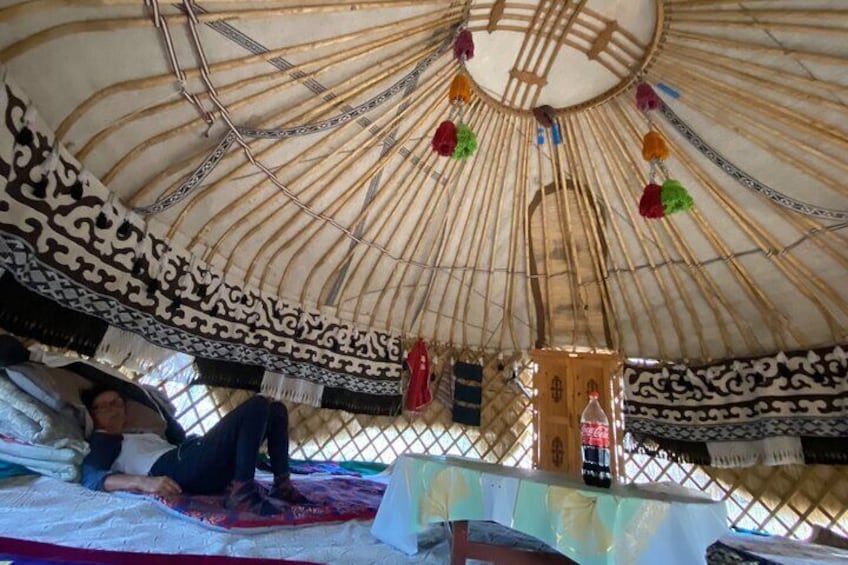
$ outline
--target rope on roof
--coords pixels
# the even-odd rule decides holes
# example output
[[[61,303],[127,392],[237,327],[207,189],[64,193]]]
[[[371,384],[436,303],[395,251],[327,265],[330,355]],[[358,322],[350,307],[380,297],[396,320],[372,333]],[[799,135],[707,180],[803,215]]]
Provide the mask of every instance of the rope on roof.
[[[357,107],[346,106],[345,111],[333,117],[308,124],[303,124],[286,128],[253,128],[242,126],[235,126],[235,132],[230,131],[178,189],[168,195],[164,195],[152,204],[135,208],[135,212],[144,215],[158,214],[172,207],[185,199],[202,183],[220,162],[223,157],[237,139],[237,135],[247,138],[281,139],[318,133],[335,128],[379,107],[412,84],[416,84],[420,76],[431,64],[448,50],[452,44],[452,38],[448,38],[440,48],[418,64],[415,68],[397,82]],[[394,143],[393,134],[385,139]]]
[[[659,109],[663,117],[696,149],[704,156],[744,187],[770,200],[778,205],[798,213],[827,220],[840,221],[848,221],[848,210],[839,210],[820,207],[804,202],[782,193],[751,176],[725,157],[705,141],[681,118],[663,101]]]

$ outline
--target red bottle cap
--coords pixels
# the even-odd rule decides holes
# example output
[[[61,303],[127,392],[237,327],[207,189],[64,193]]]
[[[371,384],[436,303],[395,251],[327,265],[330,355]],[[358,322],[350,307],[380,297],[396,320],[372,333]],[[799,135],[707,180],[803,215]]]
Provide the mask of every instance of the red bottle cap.
[[[599,397],[599,393],[596,391],[591,391],[593,392],[589,392],[589,398],[592,399],[598,399]]]

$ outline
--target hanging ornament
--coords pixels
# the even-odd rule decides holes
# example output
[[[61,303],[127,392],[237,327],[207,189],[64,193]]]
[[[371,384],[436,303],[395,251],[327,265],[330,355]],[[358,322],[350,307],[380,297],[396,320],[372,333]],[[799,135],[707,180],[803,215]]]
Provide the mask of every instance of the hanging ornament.
[[[533,114],[539,125],[537,129],[537,141],[538,145],[543,145],[545,138],[545,129],[550,129],[552,142],[556,145],[562,144],[562,138],[559,125],[556,119],[556,110],[552,107],[548,105],[543,105],[533,109]]]
[[[665,162],[669,156],[669,148],[665,140],[654,128],[650,112],[660,108],[662,103],[655,91],[647,83],[641,83],[637,86],[636,95],[636,105],[646,116],[650,129],[643,138],[642,149],[642,157],[650,163],[649,183],[644,189],[639,204],[639,212],[641,216],[650,219],[658,219],[667,215],[691,209],[694,205],[694,201],[679,181],[670,178]],[[661,185],[656,181],[658,176],[662,177],[663,181]]]
[[[475,134],[463,121],[465,110],[471,99],[471,81],[464,71],[454,77],[449,89],[448,98],[451,108],[448,119],[439,125],[431,144],[433,150],[440,155],[460,160],[464,160],[470,157],[477,151],[477,139]],[[454,54],[463,67],[467,60],[473,57],[474,51],[474,46],[471,32],[466,29],[461,31],[457,37],[454,47]]]
[[[469,104],[471,97],[471,86],[470,81],[465,74],[458,74],[452,81],[449,92],[449,99],[451,103],[460,103]]]
[[[659,97],[650,85],[646,83],[641,83],[637,86],[636,97],[636,104],[638,109],[643,112],[653,111],[659,109],[661,105],[661,101]]]
[[[646,186],[639,203],[639,211],[641,216],[648,218],[655,219],[664,217],[665,213],[661,197],[662,188],[659,185],[651,183]]]
[[[661,136],[656,132],[652,130],[645,135],[643,139],[643,143],[642,154],[644,159],[649,162],[655,159],[665,161],[669,155],[669,148]]]
[[[474,54],[474,44],[471,31],[467,29],[463,29],[458,35],[454,47],[454,52],[456,59],[462,63],[473,58]]]
[[[664,210],[666,214],[670,214],[691,209],[694,205],[694,201],[678,180],[668,179],[663,183],[661,196]]]
[[[453,122],[446,120],[440,124],[434,136],[432,143],[433,150],[442,156],[452,156],[457,144],[457,130]]]
[[[476,136],[470,128],[464,124],[461,123],[456,129],[456,145],[452,157],[454,159],[464,160],[471,156],[475,153],[477,146],[477,140]]]

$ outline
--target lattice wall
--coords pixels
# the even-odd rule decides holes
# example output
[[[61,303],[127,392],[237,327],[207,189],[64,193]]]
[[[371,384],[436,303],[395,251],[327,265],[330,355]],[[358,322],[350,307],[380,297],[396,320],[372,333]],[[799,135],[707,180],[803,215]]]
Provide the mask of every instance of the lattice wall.
[[[480,429],[452,423],[450,409],[436,400],[421,414],[406,413],[398,418],[356,415],[342,411],[318,409],[303,405],[290,404],[291,455],[296,458],[375,461],[391,463],[403,452],[461,455],[517,467],[532,467],[533,417],[532,400],[524,393],[532,389],[532,375],[529,362],[518,361],[517,382],[511,381],[513,359],[503,360],[504,370],[500,370],[497,356],[470,351],[452,351],[446,347],[430,346],[430,353],[435,375],[440,373],[453,354],[454,359],[483,363],[483,404]],[[190,433],[202,433],[209,429],[221,416],[250,396],[248,392],[164,382],[158,384],[176,404],[178,418]]]
[[[506,371],[499,371],[497,357],[489,355],[483,358],[484,368],[482,425],[479,430],[451,423],[450,410],[436,401],[422,414],[394,418],[352,415],[346,412],[291,405],[292,455],[297,458],[338,459],[391,462],[402,452],[464,455],[513,466],[531,467],[534,435],[532,401],[515,382],[508,382],[512,360],[506,359]],[[625,482],[672,481],[726,500],[730,522],[733,526],[801,539],[808,538],[813,524],[827,527],[848,536],[848,467],[806,466],[768,467],[734,470],[722,470],[674,463],[641,455],[623,454],[619,448]],[[166,382],[159,384],[175,402],[179,419],[189,432],[201,433],[210,428],[224,414],[249,397],[251,393]],[[527,391],[533,390],[532,366],[524,363],[519,365],[518,380]],[[445,348],[431,348],[431,358],[437,358],[434,371],[438,374],[452,353]],[[473,351],[454,352],[454,358],[477,362],[481,357]]]
[[[750,530],[764,531],[771,534],[800,539],[809,539],[812,525],[820,525],[848,537],[848,467],[828,466],[803,466],[757,467],[745,469],[720,469],[675,463],[642,455],[624,455],[624,480],[637,482],[672,481],[725,500],[731,525]]]

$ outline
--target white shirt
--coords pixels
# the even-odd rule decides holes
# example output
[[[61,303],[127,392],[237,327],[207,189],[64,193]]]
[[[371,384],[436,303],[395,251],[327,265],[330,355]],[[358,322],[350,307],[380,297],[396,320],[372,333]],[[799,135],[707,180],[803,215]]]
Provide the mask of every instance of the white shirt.
[[[120,454],[111,467],[111,470],[126,474],[146,476],[156,461],[165,453],[175,448],[159,435],[153,433],[125,433],[123,439]]]

